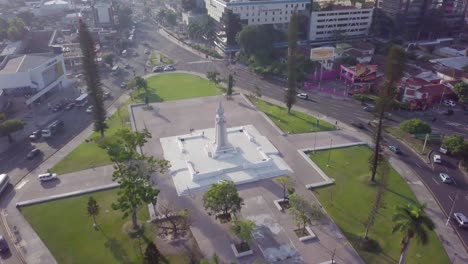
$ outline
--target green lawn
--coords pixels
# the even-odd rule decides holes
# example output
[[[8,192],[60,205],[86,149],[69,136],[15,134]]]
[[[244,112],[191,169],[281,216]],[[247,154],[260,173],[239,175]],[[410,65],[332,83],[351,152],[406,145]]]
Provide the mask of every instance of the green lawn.
[[[315,132],[326,131],[334,130],[336,128],[331,124],[322,120],[319,121],[319,125],[317,127],[317,118],[311,116],[304,113],[292,110],[290,115],[287,113],[287,109],[283,107],[258,99],[253,99],[253,103],[273,121],[279,128],[285,132],[288,132],[292,134],[301,133]]]
[[[309,156],[325,173],[336,181],[334,185],[313,190],[317,197],[325,208],[366,263],[398,263],[402,234],[392,234],[391,230],[393,226],[391,219],[396,205],[405,205],[409,203],[417,203],[416,198],[407,184],[393,168],[387,178],[387,187],[384,196],[383,205],[379,212],[374,225],[370,231],[369,237],[378,241],[382,251],[373,253],[361,250],[358,244],[358,240],[363,234],[365,229],[364,225],[371,209],[376,194],[377,186],[369,186],[370,171],[368,167],[368,160],[372,151],[366,146],[332,149],[330,167],[326,166],[329,156],[329,151],[320,151]],[[441,264],[450,263],[448,257],[435,233],[431,231],[429,244],[425,246],[419,245],[415,238],[412,242],[406,263],[436,263]]]
[[[117,190],[109,190],[76,197],[58,200],[36,205],[20,208],[22,213],[49,249],[59,263],[142,263],[138,239],[131,239],[123,230],[123,225],[131,220],[122,218],[122,212],[111,209],[111,203],[116,200]],[[92,226],[92,219],[87,214],[86,208],[88,196],[93,196],[97,201],[100,207],[100,213],[97,219],[99,230],[94,230]],[[146,241],[154,240],[155,232],[151,225],[145,224],[145,234],[140,240],[143,253],[146,246]],[[178,256],[167,256],[168,260],[166,263],[183,263],[187,256],[182,255]],[[144,205],[139,212],[139,221],[145,222],[149,218],[148,211]]]
[[[221,93],[218,88],[207,80],[198,76],[181,73],[176,73],[172,74],[163,74],[152,77],[148,79],[149,93],[149,102],[153,102],[177,100],[216,95]],[[58,163],[50,170],[59,174],[63,174],[105,165],[110,164],[111,162],[105,150],[99,147],[96,141],[100,141],[100,134],[94,133],[90,138],[90,142],[84,142]],[[141,89],[133,92],[133,101],[128,101],[119,109],[118,114],[114,114],[108,121],[108,128],[106,131],[106,140],[110,140],[116,131],[123,127],[129,128],[129,120],[128,105],[131,103],[139,103],[144,101],[144,93]]]

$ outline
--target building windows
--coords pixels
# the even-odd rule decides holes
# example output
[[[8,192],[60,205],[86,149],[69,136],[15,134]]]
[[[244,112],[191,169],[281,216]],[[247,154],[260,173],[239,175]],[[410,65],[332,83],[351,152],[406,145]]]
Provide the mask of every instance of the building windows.
[[[275,21],[275,18],[273,16],[272,21]]]
[[[264,12],[265,15],[267,15],[267,12]]]
[[[288,6],[288,4],[286,4],[286,9]]]
[[[273,11],[272,14],[275,15],[275,11]]]
[[[265,22],[267,22],[267,18],[265,18]]]

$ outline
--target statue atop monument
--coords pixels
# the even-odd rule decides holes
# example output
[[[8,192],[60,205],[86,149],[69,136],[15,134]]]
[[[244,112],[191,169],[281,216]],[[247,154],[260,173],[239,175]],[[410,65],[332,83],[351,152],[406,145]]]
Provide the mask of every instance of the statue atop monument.
[[[226,121],[224,115],[224,109],[222,103],[222,97],[219,102],[218,107],[216,111],[215,124],[215,138],[212,144],[212,157],[215,158],[221,154],[225,154],[231,152],[235,152],[235,148],[234,148],[229,144],[226,126]]]

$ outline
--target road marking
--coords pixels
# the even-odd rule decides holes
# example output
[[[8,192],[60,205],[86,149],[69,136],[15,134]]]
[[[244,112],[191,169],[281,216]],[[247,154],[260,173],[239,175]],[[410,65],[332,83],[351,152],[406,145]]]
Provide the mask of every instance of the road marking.
[[[185,63],[187,64],[198,64],[205,63],[209,63],[212,61],[208,60],[203,60],[205,61],[195,61]]]
[[[454,178],[453,177],[451,178],[454,184],[454,185],[458,185],[457,184]]]
[[[422,169],[422,166],[415,162],[414,163],[415,165]]]
[[[454,200],[450,194],[449,196],[448,196],[451,201],[453,202]]]
[[[26,179],[24,179],[20,181],[15,188],[15,190],[19,190],[28,182],[30,181]]]
[[[436,179],[432,177],[433,181],[438,185],[440,185],[440,184]]]

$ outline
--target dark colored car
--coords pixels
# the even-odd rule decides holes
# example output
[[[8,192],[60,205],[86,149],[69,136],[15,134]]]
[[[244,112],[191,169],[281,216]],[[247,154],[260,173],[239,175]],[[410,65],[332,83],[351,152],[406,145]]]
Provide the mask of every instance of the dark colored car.
[[[451,109],[447,109],[443,114],[449,116],[449,115],[453,115],[454,113],[455,112]]]
[[[365,129],[365,127],[363,123],[357,122],[352,122],[351,125],[360,129]]]
[[[33,159],[41,153],[40,149],[34,148],[36,149],[31,150],[27,155],[27,157],[26,155],[27,159],[31,159],[29,160]]]
[[[0,252],[3,252],[1,253],[9,251],[9,247],[6,241],[3,236],[0,235]]]
[[[388,147],[392,152],[393,152],[397,154],[401,154],[402,153],[400,149],[399,148],[399,147],[391,145]]]
[[[66,107],[65,106],[65,110],[70,110],[74,108],[75,104],[76,103],[71,102],[73,103],[68,103]]]
[[[37,130],[33,132],[29,135],[29,139],[32,141],[35,141],[41,138],[42,134],[41,135],[41,130]]]

